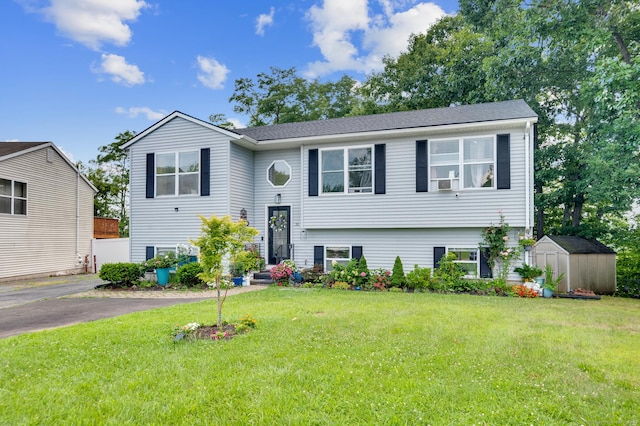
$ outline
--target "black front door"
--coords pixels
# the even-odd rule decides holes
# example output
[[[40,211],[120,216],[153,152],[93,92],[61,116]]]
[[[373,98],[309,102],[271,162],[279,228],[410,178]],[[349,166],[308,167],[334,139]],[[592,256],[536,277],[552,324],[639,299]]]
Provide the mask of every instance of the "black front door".
[[[269,247],[268,252],[268,264],[276,264],[285,259],[290,259],[290,207],[274,206],[268,208],[268,230]]]

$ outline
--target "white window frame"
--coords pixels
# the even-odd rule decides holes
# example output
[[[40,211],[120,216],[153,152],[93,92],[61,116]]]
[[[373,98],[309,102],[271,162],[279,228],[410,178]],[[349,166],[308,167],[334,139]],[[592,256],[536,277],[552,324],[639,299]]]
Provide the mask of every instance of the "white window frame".
[[[492,190],[496,189],[497,146],[497,137],[494,133],[489,135],[476,135],[454,138],[444,138],[429,140],[428,156],[429,174],[429,190],[438,192],[440,187],[447,187],[449,182],[442,182],[451,180],[451,185],[447,188],[456,191],[462,190],[469,191],[475,191]],[[492,147],[492,159],[490,162],[483,159],[477,161],[464,159],[464,151],[465,141],[475,140],[473,139],[491,139]],[[465,187],[465,166],[470,165],[481,165],[483,164],[489,164],[491,172],[491,186]],[[434,161],[434,157],[439,154],[432,154],[431,150],[434,143],[443,142],[449,142],[457,141],[458,145],[458,155],[457,163],[452,162],[449,164],[438,164]],[[444,177],[439,177],[435,176],[435,167],[448,165],[459,168],[456,174],[454,169],[450,171],[448,176]]]
[[[156,197],[172,197],[199,196],[201,191],[200,184],[201,162],[200,151],[196,150],[190,150],[188,151],[165,152],[155,153],[156,158],[154,171],[155,187],[155,193]],[[180,154],[196,154],[198,168],[198,172],[180,172]],[[166,156],[169,155],[174,155],[174,173],[166,173],[158,174],[158,156]],[[196,193],[180,194],[180,178],[184,176],[192,176],[197,175],[196,182]],[[173,176],[174,182],[174,194],[158,194],[158,177],[165,177],[167,176]]]
[[[10,194],[6,195],[0,194],[0,198],[8,199],[10,204],[10,212],[0,212],[0,214],[3,214],[19,216],[27,216],[28,210],[28,186],[27,182],[19,181],[11,179],[5,178],[0,178],[9,182],[10,190]],[[15,195],[15,187],[16,183],[24,185],[24,191],[26,195],[24,197]],[[24,213],[16,213],[15,204],[16,206],[16,201],[24,201]]]
[[[465,268],[465,278],[476,278],[480,276],[480,253],[478,247],[451,246],[453,247],[446,247],[447,253],[454,253],[465,252],[474,253],[475,260],[459,260],[457,259],[452,262],[459,264],[475,265],[475,273],[467,273],[467,270]]]
[[[352,258],[352,246],[345,244],[333,244],[329,245],[324,245],[324,253],[325,265],[323,265],[326,273],[332,270],[333,262],[334,261],[345,266],[347,265]],[[348,249],[348,258],[336,257],[328,257],[328,249]]]
[[[270,163],[270,164],[266,171],[266,178],[268,182],[272,187],[277,188],[281,188],[285,187],[291,182],[292,178],[292,169],[291,167],[286,160],[275,160]],[[289,177],[287,181],[283,184],[281,185],[277,185],[270,180],[270,171],[272,167],[274,167],[275,163],[277,163],[280,162],[284,163],[289,170]]]
[[[375,177],[375,150],[373,145],[357,145],[359,146],[339,147],[326,148],[320,149],[319,168],[320,192],[323,195],[329,195],[344,194],[353,195],[372,194],[374,193],[375,183],[374,181]],[[349,161],[349,151],[357,149],[369,149],[371,154],[370,172],[371,176],[371,185],[368,187],[351,188],[349,185],[349,174],[350,170]],[[343,151],[343,166],[341,170],[343,174],[343,191],[339,192],[324,192],[324,181],[323,157],[327,151]],[[339,170],[337,169],[332,172],[336,172]],[[352,170],[355,171],[362,171],[360,170]]]

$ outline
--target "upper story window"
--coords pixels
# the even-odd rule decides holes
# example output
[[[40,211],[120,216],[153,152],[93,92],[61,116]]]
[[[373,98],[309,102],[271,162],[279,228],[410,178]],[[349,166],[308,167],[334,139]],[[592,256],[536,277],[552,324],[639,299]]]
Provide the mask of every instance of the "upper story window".
[[[466,189],[479,188],[495,188],[494,172],[495,168],[495,140],[493,136],[477,137],[457,139],[438,140],[430,141],[429,147],[430,179],[432,190],[450,189],[455,190],[462,188]]]
[[[188,152],[166,153],[156,154],[156,196],[162,196],[193,195],[199,195],[200,156],[198,151],[190,151]]]
[[[321,183],[322,193],[372,193],[372,146],[360,147],[321,150]]]
[[[0,178],[0,213],[19,215],[27,215],[27,183]]]
[[[291,178],[292,173],[291,168],[287,162],[283,160],[279,160],[272,162],[267,171],[267,179],[273,187],[282,187],[287,185]]]

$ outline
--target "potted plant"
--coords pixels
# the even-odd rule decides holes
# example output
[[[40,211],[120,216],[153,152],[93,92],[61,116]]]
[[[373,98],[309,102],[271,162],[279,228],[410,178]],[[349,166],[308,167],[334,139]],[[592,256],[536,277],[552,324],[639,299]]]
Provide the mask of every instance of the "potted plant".
[[[545,267],[545,275],[543,291],[543,295],[546,299],[552,297],[554,292],[557,291],[557,287],[559,283],[564,277],[564,273],[559,274],[555,279],[554,276],[554,271],[548,263]]]
[[[169,273],[170,269],[176,266],[178,262],[177,256],[173,252],[169,252],[163,255],[158,254],[154,258],[150,259],[145,262],[145,266],[149,269],[155,269],[158,284],[163,286],[167,284],[169,280]]]
[[[514,268],[514,272],[518,273],[521,277],[521,281],[524,283],[529,282],[533,282],[536,277],[542,276],[543,270],[536,266],[532,266],[528,264],[522,264],[521,266]]]

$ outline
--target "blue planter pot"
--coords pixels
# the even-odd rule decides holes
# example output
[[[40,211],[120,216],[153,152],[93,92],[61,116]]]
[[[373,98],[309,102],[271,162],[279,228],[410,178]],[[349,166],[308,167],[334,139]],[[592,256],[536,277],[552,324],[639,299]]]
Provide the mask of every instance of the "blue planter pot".
[[[232,280],[235,286],[242,286],[243,281],[243,277],[233,277]]]
[[[551,298],[552,297],[554,292],[550,289],[546,288],[543,288],[543,297],[547,298]]]
[[[157,280],[158,284],[163,286],[167,284],[169,282],[169,278],[170,268],[157,268],[156,271]]]

